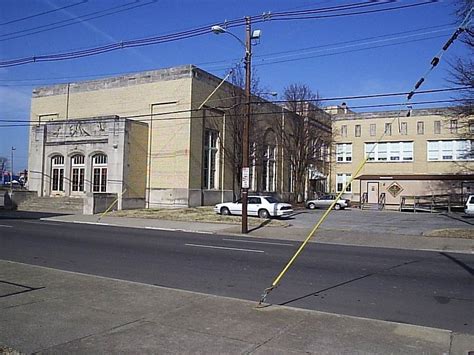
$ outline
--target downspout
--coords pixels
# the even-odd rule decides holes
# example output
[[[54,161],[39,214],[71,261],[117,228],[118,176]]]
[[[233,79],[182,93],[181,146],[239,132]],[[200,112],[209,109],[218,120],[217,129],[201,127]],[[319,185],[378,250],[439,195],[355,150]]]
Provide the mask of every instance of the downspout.
[[[147,183],[147,194],[146,207],[150,209],[151,188],[151,171],[152,159],[151,155],[152,149],[153,127],[153,103],[150,107],[150,121],[149,132],[148,145],[149,143],[148,152],[148,162]]]

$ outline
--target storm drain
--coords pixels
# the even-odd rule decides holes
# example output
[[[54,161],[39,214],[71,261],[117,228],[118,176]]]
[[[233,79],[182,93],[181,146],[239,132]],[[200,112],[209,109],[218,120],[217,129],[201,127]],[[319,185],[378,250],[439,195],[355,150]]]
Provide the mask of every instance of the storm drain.
[[[3,298],[20,294],[37,290],[42,289],[45,287],[41,287],[37,288],[19,284],[6,281],[0,280],[0,298]]]

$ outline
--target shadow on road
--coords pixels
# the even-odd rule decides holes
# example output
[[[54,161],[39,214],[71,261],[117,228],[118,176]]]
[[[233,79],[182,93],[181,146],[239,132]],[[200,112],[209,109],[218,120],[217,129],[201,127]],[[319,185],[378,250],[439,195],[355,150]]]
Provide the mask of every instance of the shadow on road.
[[[64,213],[44,212],[24,211],[0,210],[0,220],[15,219],[21,219],[30,220],[60,216],[68,215],[71,213]]]
[[[316,296],[321,293],[330,290],[352,283],[369,277],[389,271],[404,266],[422,261],[422,258],[417,260],[413,260],[392,266],[388,268],[384,269],[371,273],[366,274],[356,277],[322,289],[316,291],[293,299],[279,303],[280,306],[288,305],[292,303],[312,296]]]

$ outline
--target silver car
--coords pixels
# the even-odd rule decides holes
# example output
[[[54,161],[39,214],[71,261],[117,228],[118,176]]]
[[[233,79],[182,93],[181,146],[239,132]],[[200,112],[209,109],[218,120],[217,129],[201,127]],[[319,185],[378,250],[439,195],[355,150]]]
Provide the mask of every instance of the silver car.
[[[305,204],[306,207],[310,209],[321,208],[326,208],[330,206],[336,199],[336,195],[331,194],[327,194],[322,196],[317,199],[307,200]],[[346,199],[339,199],[335,205],[334,204],[334,209],[338,210],[343,209],[350,206],[350,200]]]

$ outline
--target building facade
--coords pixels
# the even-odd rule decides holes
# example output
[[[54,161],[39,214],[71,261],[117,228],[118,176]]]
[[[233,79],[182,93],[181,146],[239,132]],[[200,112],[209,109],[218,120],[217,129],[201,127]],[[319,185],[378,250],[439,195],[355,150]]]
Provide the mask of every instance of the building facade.
[[[42,196],[66,195],[80,197],[88,193],[116,192],[124,205],[141,205],[145,207],[210,205],[219,202],[235,199],[240,192],[241,136],[235,122],[242,117],[235,111],[235,95],[243,95],[242,90],[192,65],[150,71],[97,80],[49,86],[35,89],[32,96],[29,165],[29,188]],[[276,125],[290,112],[261,98],[253,98],[251,128],[251,191],[273,194],[286,198],[291,194],[291,173]],[[315,172],[314,176],[323,177],[325,172]]]
[[[474,121],[467,118],[455,117],[448,108],[412,110],[409,117],[399,115],[399,111],[392,111],[365,113],[355,113],[344,107],[331,108],[334,114],[333,125],[334,142],[333,166],[331,178],[332,191],[338,192],[345,190],[344,195],[355,201],[373,203],[382,202],[389,206],[399,206],[402,197],[468,193],[474,190],[474,148],[473,143]],[[362,168],[351,184],[345,187],[362,163]]]

